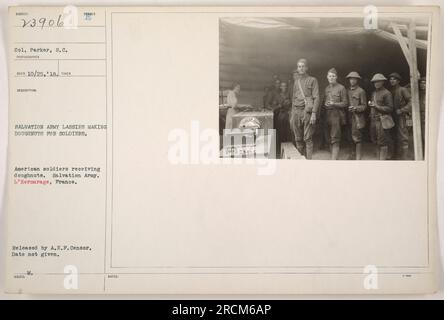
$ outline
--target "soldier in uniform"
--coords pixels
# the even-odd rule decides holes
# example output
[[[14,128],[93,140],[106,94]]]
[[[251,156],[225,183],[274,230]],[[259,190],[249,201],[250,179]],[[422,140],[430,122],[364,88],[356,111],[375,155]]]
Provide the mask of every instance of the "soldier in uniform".
[[[289,91],[288,92],[287,82],[282,81],[280,84],[280,92],[276,95],[274,103],[275,107],[273,113],[273,117],[274,127],[277,133],[277,149],[279,152],[281,142],[291,141],[291,133],[289,123],[289,112],[291,108],[291,99]]]
[[[367,100],[366,93],[358,84],[358,82],[361,77],[357,72],[353,71],[348,74],[346,78],[349,79],[350,87],[347,92],[348,92],[348,97],[349,105],[348,109],[349,121],[348,121],[350,128],[349,128],[352,140],[355,145],[355,160],[362,160],[362,130],[366,125],[365,121],[365,117],[364,113],[367,107]]]
[[[348,104],[347,91],[345,87],[337,82],[337,70],[333,68],[327,72],[327,77],[329,84],[325,89],[325,93],[323,107],[325,111],[326,129],[331,146],[331,160],[337,160],[339,155],[341,136],[341,127],[345,122],[345,109]]]
[[[277,81],[275,80],[279,80],[280,83],[280,79],[279,75],[275,74],[272,76],[273,81],[272,79],[273,84]]]
[[[276,107],[275,102],[276,104],[276,99],[279,94],[281,81],[279,78],[275,78],[278,76],[273,76],[274,82],[272,86],[270,88],[266,96],[265,101],[265,109],[272,110]]]
[[[318,108],[319,108],[319,89],[317,79],[307,74],[308,64],[306,59],[299,59],[297,63],[297,67],[293,72],[294,83],[292,93],[292,106],[290,120],[290,125],[295,137],[296,145],[297,148],[302,155],[306,154],[306,159],[311,159],[313,151],[313,141],[312,137],[315,130],[315,126]]]
[[[375,90],[372,94],[372,97],[368,104],[371,108],[370,114],[371,124],[371,132],[372,140],[376,145],[376,153],[377,159],[386,160],[388,155],[389,129],[393,127],[393,120],[390,115],[393,111],[393,100],[392,95],[384,86],[384,82],[387,80],[384,75],[377,72],[370,81],[374,84]]]
[[[408,89],[400,86],[401,76],[395,72],[389,75],[389,79],[391,87],[390,91],[393,97],[393,104],[395,117],[396,129],[396,150],[399,156],[398,159],[407,160],[408,156],[409,134],[407,123],[407,118],[411,111],[412,106],[411,103],[411,95]]]
[[[293,81],[291,77],[287,79],[287,87],[289,91],[290,94],[292,94],[292,91],[291,91],[293,87]]]

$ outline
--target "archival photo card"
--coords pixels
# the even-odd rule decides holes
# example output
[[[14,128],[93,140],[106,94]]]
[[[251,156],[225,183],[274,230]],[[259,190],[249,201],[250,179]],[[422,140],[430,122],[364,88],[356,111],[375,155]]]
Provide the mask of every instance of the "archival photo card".
[[[436,157],[440,96],[439,8],[430,6],[364,7],[20,7],[9,8],[9,133],[6,209],[7,218],[6,285],[7,293],[252,294],[422,294],[437,291]]]

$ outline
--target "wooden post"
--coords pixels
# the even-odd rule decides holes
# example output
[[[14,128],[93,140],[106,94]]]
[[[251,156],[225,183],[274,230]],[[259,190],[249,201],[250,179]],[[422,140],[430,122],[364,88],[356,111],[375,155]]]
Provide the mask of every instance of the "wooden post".
[[[396,37],[401,48],[402,52],[403,52],[409,66],[409,68],[412,68],[412,66],[410,54],[409,49],[406,42],[407,42],[405,38],[403,36],[399,28],[399,26],[394,23],[391,23],[390,27],[391,26]]]
[[[413,133],[414,151],[415,160],[423,160],[423,150],[421,132],[420,110],[419,101],[418,73],[417,62],[416,34],[416,25],[414,17],[409,24],[408,33],[409,44],[410,62],[411,62],[410,69],[410,79],[412,102]]]

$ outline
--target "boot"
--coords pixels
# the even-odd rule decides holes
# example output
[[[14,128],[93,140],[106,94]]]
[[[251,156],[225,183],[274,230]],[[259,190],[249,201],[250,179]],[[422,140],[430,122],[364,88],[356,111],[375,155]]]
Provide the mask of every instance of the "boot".
[[[306,159],[310,160],[311,158],[312,160],[313,148],[313,144],[311,143],[307,143],[306,146]]]
[[[301,155],[304,155],[305,152],[303,143],[299,142],[296,142],[296,147],[298,151],[299,151]]]
[[[339,155],[339,143],[333,143],[332,146],[331,159],[333,160],[337,160]]]
[[[393,144],[394,143],[389,143],[389,145],[387,147],[387,155],[386,160],[392,160],[396,158],[396,149]]]
[[[360,143],[356,143],[356,160],[361,160],[362,158],[362,144]]]
[[[379,160],[380,158],[380,148],[382,147],[376,146],[376,160]]]
[[[355,149],[351,148],[353,149],[350,151],[349,157],[348,155],[348,160],[355,160],[356,158],[356,154]]]
[[[348,154],[347,160],[355,160],[356,158],[356,148],[354,148],[355,144],[353,143],[351,143],[350,146],[351,146],[350,149],[349,156]]]
[[[388,152],[388,146],[384,146],[380,147],[380,155],[379,159],[382,160],[387,160]]]
[[[401,160],[408,160],[408,146],[402,146],[401,151]]]

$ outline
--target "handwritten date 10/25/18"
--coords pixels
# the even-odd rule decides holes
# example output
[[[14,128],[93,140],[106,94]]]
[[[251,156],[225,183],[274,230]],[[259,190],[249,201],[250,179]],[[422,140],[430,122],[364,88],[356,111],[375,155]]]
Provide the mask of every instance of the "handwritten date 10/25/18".
[[[32,28],[39,28],[43,29],[45,27],[63,27],[64,25],[64,18],[62,14],[59,14],[57,18],[51,18],[45,17],[37,18],[25,19],[23,18],[21,19],[23,28],[29,27]]]

